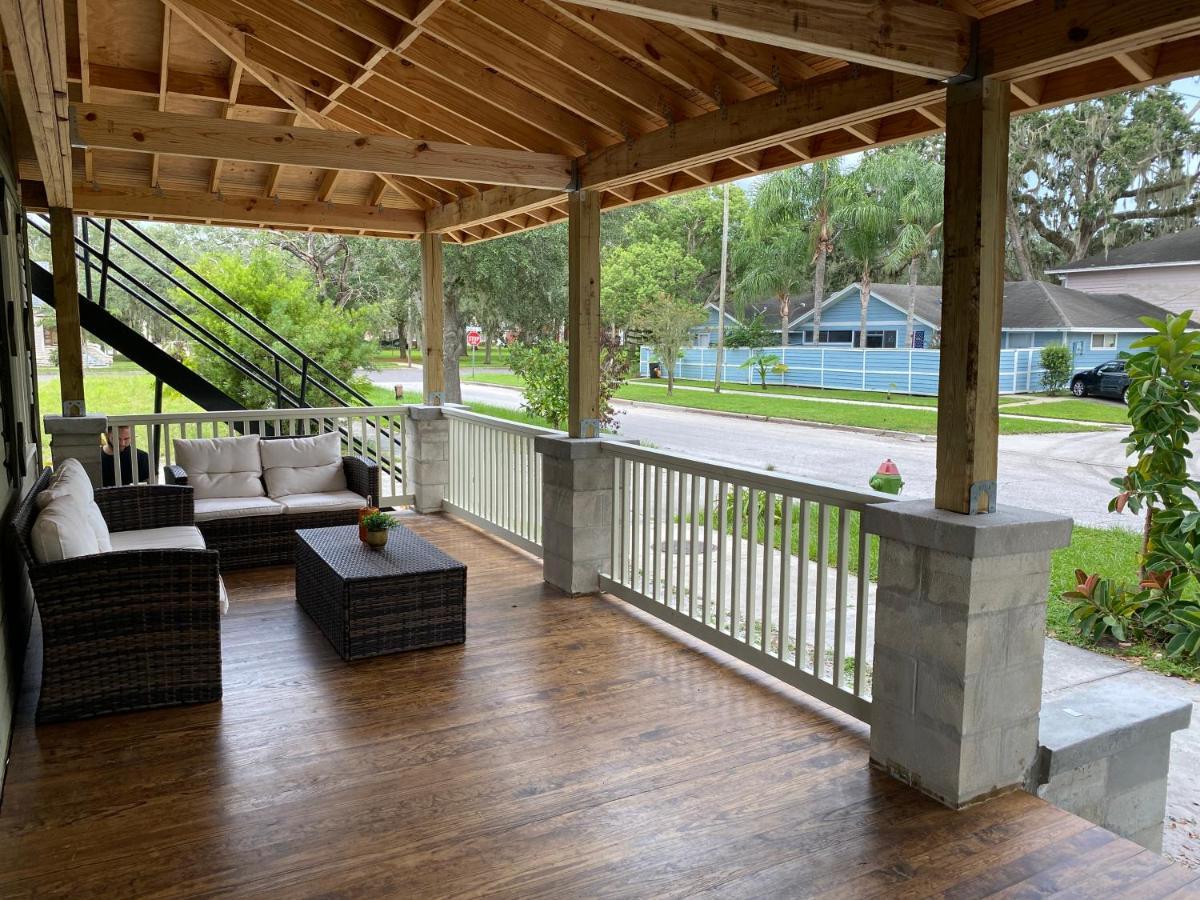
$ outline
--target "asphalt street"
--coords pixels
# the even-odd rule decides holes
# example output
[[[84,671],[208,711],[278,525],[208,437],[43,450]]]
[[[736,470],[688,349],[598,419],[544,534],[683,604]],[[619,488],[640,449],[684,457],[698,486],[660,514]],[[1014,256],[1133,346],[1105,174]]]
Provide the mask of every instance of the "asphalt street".
[[[716,461],[754,467],[772,467],[781,473],[851,486],[863,486],[886,457],[897,463],[905,483],[904,498],[933,496],[936,444],[931,438],[874,434],[819,427],[716,416],[705,413],[620,403],[619,432],[661,448]],[[1108,481],[1123,472],[1125,456],[1119,431],[1006,436],[1000,438],[998,493],[999,503],[1069,515],[1079,524],[1137,529],[1140,524],[1134,515],[1109,513],[1106,508],[1114,492]],[[519,409],[521,396],[513,389],[464,383],[464,399]],[[383,370],[370,375],[380,385],[419,386],[422,371],[418,367]]]

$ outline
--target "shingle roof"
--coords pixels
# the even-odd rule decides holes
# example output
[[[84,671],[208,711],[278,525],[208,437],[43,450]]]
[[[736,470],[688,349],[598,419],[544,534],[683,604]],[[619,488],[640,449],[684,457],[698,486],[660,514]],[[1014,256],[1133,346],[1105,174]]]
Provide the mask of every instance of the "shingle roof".
[[[1193,263],[1200,265],[1200,227],[1110,250],[1084,259],[1047,270],[1048,274],[1053,274],[1085,270],[1099,270],[1116,267]]]
[[[1140,316],[1164,317],[1166,311],[1155,305],[1128,294],[1094,294],[1070,289],[1044,282],[1006,282],[1002,327],[1010,329],[1034,329],[1141,328]],[[935,325],[941,325],[941,286],[917,286],[915,313],[921,318]],[[910,288],[907,284],[877,284],[872,285],[874,294],[902,309],[907,309]]]

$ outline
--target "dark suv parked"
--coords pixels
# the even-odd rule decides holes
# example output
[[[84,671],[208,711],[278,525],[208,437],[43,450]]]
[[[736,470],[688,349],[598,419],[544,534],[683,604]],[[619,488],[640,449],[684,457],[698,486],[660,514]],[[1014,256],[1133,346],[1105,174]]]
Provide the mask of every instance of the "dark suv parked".
[[[1094,368],[1075,375],[1070,384],[1072,394],[1077,397],[1084,397],[1090,395],[1104,396],[1125,401],[1130,379],[1127,373],[1124,361],[1114,360],[1102,364]]]

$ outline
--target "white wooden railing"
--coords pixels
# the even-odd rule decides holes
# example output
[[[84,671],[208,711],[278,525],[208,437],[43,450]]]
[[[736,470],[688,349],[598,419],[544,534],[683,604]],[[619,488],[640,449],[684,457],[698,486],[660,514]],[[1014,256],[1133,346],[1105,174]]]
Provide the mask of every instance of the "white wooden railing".
[[[620,442],[603,445],[614,466],[611,570],[601,574],[601,588],[726,652],[864,721],[869,721],[873,607],[872,567],[877,565],[877,539],[860,528],[860,513],[867,505],[895,500],[892,495],[850,489],[751,469],[714,464]]]
[[[533,446],[538,435],[564,435],[562,432],[475,413],[459,407],[446,407],[442,412],[449,420],[449,477],[443,506],[447,511],[496,534],[538,556],[542,554],[542,459]]]
[[[107,416],[110,427],[130,426],[130,446],[136,451],[146,450],[150,459],[150,481],[160,481],[162,466],[172,464],[174,439],[233,436],[250,433],[266,435],[311,435],[335,431],[341,434],[345,455],[361,455],[379,464],[380,496],[376,501],[382,506],[411,505],[412,498],[404,468],[406,432],[405,408],[401,406],[351,407],[118,415]],[[120,459],[117,455],[113,463],[120,470]],[[139,455],[135,451],[130,457],[136,460]]]

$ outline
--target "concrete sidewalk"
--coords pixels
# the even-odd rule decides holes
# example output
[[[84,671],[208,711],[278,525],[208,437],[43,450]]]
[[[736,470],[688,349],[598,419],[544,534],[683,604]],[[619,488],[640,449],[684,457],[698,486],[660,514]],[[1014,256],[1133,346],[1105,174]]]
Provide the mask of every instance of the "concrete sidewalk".
[[[1126,660],[1093,652],[1047,638],[1043,677],[1043,696],[1047,698],[1079,685],[1108,682],[1135,685],[1147,691],[1161,692],[1195,703],[1200,702],[1200,684],[1149,672]],[[1200,868],[1200,717],[1194,715],[1189,729],[1174,733],[1172,744],[1163,850],[1167,856],[1192,868]]]

